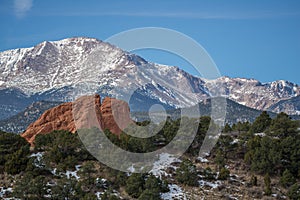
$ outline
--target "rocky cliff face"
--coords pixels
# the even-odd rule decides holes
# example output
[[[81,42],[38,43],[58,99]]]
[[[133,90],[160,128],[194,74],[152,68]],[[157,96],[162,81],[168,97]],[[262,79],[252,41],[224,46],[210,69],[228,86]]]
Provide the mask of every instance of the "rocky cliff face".
[[[125,101],[121,101],[113,98],[110,98],[106,97],[103,101],[100,109],[101,113],[101,126],[103,129],[108,128],[112,133],[119,134],[128,126],[128,122],[130,122],[131,121],[130,116],[130,110],[128,105]]]
[[[100,95],[95,95],[93,96],[84,96],[76,100],[76,102],[72,102],[64,103],[46,111],[36,121],[29,125],[25,132],[21,136],[25,138],[32,145],[36,136],[36,135],[49,133],[55,130],[66,130],[75,133],[78,128],[91,128],[91,126],[95,125],[95,119],[102,130],[109,129],[113,133],[119,135],[129,124],[134,122],[130,118],[130,112],[128,104],[125,102],[120,100],[106,97],[101,105]],[[95,115],[90,114],[92,110]]]

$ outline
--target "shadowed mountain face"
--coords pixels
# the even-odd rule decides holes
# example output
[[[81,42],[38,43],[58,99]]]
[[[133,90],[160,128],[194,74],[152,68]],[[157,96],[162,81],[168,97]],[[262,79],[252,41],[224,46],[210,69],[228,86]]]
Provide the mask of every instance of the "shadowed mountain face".
[[[245,106],[237,103],[227,98],[226,103],[226,114],[225,123],[233,124],[238,122],[239,121],[244,122],[248,121],[249,122],[254,122],[255,119],[260,115],[262,111]],[[199,116],[200,112],[200,116],[207,116],[211,116],[212,112],[212,99],[207,99],[207,100],[189,108],[185,108],[190,117],[197,116]],[[133,118],[139,121],[151,120],[148,113],[144,112],[134,112],[131,114]],[[174,110],[169,110],[167,111],[167,115],[171,117],[173,119],[177,119],[181,117],[182,116],[181,109],[172,109]],[[162,116],[163,114],[164,113],[158,111],[156,112],[151,113],[152,118],[153,117],[157,116],[158,117]],[[273,119],[276,115],[276,113],[272,112],[268,112],[268,113]],[[293,119],[300,119],[300,117],[298,116],[292,116]],[[213,100],[218,102],[218,99]],[[201,111],[198,113],[197,110]]]
[[[20,133],[26,130],[29,125],[37,120],[45,111],[58,105],[63,103],[61,102],[51,102],[43,101],[41,102],[37,102],[33,104],[28,107],[23,111],[14,116],[4,120],[0,121],[0,129],[7,132]],[[260,110],[253,109],[237,103],[228,99],[226,107],[226,122],[231,124],[236,123],[239,121],[246,121],[253,122],[255,118],[261,114]],[[201,116],[211,116],[211,102],[209,99],[198,104]],[[150,116],[148,111],[135,111],[130,113],[134,120],[139,121],[151,120]],[[181,110],[179,109],[168,108],[166,113],[170,116],[175,119],[181,117]],[[164,115],[158,110],[150,114],[153,116],[157,116],[159,120]],[[277,113],[269,112],[271,117],[275,117]],[[294,119],[300,119],[300,117],[296,115],[291,117]],[[194,109],[196,108],[192,107],[189,110],[191,114]]]
[[[299,114],[298,106],[273,106],[281,101],[297,97],[300,93],[300,86],[286,81],[277,81],[269,83],[262,83],[253,79],[221,77],[215,80],[208,80],[193,76],[177,67],[157,64],[149,62],[138,56],[122,50],[110,44],[91,38],[77,37],[51,42],[44,42],[30,48],[17,49],[0,52],[0,119],[8,118],[22,111],[32,103],[43,100],[65,102],[73,101],[79,96],[98,93],[102,96],[109,96],[128,101],[132,111],[147,111],[155,104],[160,104],[166,109],[189,107],[215,96],[213,92],[216,88],[221,91],[219,93],[236,102],[254,109],[280,112],[285,111],[291,114]]]

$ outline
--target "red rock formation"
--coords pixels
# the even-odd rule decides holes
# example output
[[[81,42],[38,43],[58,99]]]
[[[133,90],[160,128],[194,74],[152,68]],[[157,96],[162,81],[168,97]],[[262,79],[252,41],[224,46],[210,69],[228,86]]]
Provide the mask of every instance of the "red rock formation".
[[[102,117],[100,121],[102,129],[102,130],[109,129],[111,132],[119,135],[128,125],[128,124],[133,122],[130,118],[130,110],[128,105],[127,102],[119,100],[113,98],[105,97],[100,108],[101,113],[101,117]]]
[[[46,134],[51,132],[54,130],[66,130],[74,133],[77,129],[82,128],[90,128],[95,126],[103,130],[108,129],[113,133],[119,135],[129,124],[134,122],[130,118],[130,112],[128,104],[124,101],[112,98],[106,97],[101,106],[99,94],[94,96],[84,96],[78,99],[74,102],[64,103],[46,111],[40,116],[38,120],[29,125],[25,132],[21,136],[25,138],[32,145],[37,134]]]

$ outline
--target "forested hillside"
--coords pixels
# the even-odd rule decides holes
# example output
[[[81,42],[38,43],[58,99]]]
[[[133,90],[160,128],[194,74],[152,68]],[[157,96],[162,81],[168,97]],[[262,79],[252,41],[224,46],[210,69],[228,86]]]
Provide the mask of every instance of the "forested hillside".
[[[161,155],[161,160],[170,161],[170,165],[166,165],[162,168],[157,168],[150,173],[142,174],[121,172],[110,168],[100,163],[86,150],[77,133],[73,134],[65,131],[55,131],[49,134],[38,135],[34,143],[34,148],[29,145],[25,139],[16,134],[0,132],[0,198],[7,198],[13,197],[21,199],[133,199],[199,199],[203,197],[211,199],[300,199],[300,154],[299,149],[300,143],[299,122],[291,120],[287,114],[280,113],[273,120],[265,111],[252,123],[245,122],[232,125],[226,124],[214,149],[205,157],[199,157],[199,151],[207,130],[211,121],[210,117],[202,117],[198,119],[183,119],[173,120],[169,118],[164,124],[152,125],[161,130],[156,135],[147,139],[141,139],[123,133],[118,137],[106,130],[105,134],[116,145],[126,150],[137,153],[154,151],[169,143],[175,136],[181,120],[187,120],[192,125],[199,122],[199,127],[195,139],[184,155],[179,159],[170,160],[169,155]],[[148,126],[150,122],[144,121],[137,124],[141,126]]]

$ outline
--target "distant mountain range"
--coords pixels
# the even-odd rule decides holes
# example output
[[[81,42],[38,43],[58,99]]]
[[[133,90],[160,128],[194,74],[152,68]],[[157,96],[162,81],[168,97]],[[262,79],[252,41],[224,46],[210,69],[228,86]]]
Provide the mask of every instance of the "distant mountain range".
[[[62,102],[71,101],[82,94],[99,93],[101,97],[110,96],[128,101],[132,112],[146,111],[154,104],[159,104],[168,110],[192,106],[206,101],[211,98],[216,96],[213,91],[217,88],[221,95],[241,105],[258,110],[267,110],[271,112],[285,112],[291,115],[300,115],[300,109],[299,101],[300,87],[296,84],[282,80],[269,83],[262,83],[255,79],[221,77],[215,80],[209,80],[193,76],[177,67],[157,64],[149,62],[139,56],[132,54],[112,45],[93,38],[77,37],[52,42],[46,41],[30,48],[17,49],[0,52],[0,120],[7,119],[23,111],[31,104],[38,101]]]

